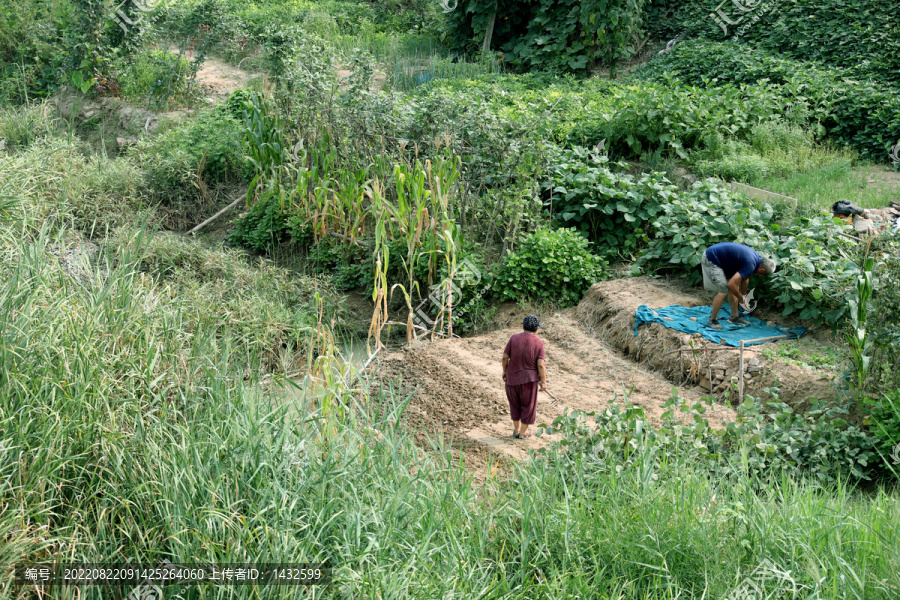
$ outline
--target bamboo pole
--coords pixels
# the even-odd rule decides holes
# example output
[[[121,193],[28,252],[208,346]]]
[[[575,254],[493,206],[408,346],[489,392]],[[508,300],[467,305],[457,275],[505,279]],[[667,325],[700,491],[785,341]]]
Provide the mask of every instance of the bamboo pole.
[[[224,214],[230,210],[246,197],[243,193],[240,196],[227,206],[203,222],[186,233],[190,234],[194,234],[198,231]]]

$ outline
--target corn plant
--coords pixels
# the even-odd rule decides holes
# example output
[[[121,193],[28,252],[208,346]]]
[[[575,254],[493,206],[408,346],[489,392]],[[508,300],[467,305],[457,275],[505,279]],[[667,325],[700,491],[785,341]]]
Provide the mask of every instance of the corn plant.
[[[859,395],[865,388],[866,381],[870,365],[871,355],[866,353],[868,346],[866,330],[867,306],[874,288],[873,280],[874,258],[869,257],[865,259],[862,271],[858,278],[854,295],[848,301],[851,324],[850,330],[846,335],[851,353],[853,382]]]
[[[374,337],[377,350],[383,347],[381,340],[381,333],[388,319],[388,269],[390,257],[389,237],[389,219],[376,219],[374,223],[375,242],[374,247],[375,266],[372,298],[374,305],[374,309],[367,341],[367,347],[372,355],[371,349],[368,345],[370,340]],[[373,207],[377,214],[384,209],[382,208],[386,203],[381,182],[376,180],[368,192]]]

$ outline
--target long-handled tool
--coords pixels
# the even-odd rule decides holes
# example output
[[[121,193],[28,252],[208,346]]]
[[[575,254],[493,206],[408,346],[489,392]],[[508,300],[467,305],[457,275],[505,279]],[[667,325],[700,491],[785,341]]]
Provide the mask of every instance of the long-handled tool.
[[[553,394],[548,390],[544,390],[544,393],[548,394],[555,401],[551,404],[554,405],[561,403],[561,401]]]

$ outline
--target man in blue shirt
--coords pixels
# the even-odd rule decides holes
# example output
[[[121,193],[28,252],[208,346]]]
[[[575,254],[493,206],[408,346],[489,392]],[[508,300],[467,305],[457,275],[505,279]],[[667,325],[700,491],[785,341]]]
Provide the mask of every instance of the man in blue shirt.
[[[722,328],[718,321],[718,314],[727,296],[731,309],[731,316],[727,322],[736,325],[750,325],[748,321],[739,314],[738,307],[745,303],[745,296],[748,291],[749,278],[751,274],[766,275],[774,273],[777,267],[773,260],[763,258],[754,250],[743,244],[727,242],[712,245],[704,253],[701,260],[704,284],[704,288],[717,293],[712,304],[712,310],[708,326],[718,330]]]

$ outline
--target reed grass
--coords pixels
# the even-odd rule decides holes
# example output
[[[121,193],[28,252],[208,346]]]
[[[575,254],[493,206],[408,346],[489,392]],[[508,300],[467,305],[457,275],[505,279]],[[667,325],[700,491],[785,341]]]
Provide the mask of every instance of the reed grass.
[[[482,74],[498,74],[504,72],[498,60],[487,57],[483,59],[472,61],[461,59],[453,60],[447,57],[435,54],[428,56],[415,55],[397,56],[391,64],[388,77],[393,88],[402,91],[408,91],[418,86],[435,80],[448,79],[470,79]]]

